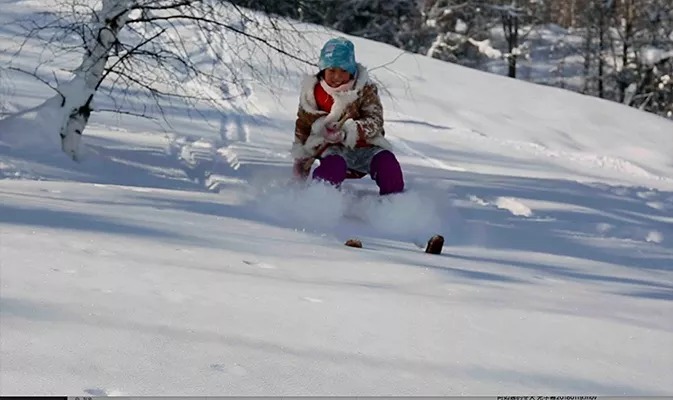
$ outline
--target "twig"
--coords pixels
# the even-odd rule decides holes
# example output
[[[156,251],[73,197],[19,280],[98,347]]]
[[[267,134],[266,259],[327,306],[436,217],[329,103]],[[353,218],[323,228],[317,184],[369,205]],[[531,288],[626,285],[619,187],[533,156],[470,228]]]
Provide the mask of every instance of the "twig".
[[[119,110],[111,109],[95,109],[96,112],[105,112],[112,113],[129,115],[137,117],[142,118],[148,119],[154,121],[158,121],[158,119],[144,114],[140,114],[130,111]]]
[[[33,77],[46,85],[54,91],[60,96],[64,99],[65,97],[59,90],[50,83],[44,79],[40,77],[35,73],[29,72],[17,67],[11,66],[9,66],[8,69],[11,70],[23,73]]]
[[[146,18],[138,18],[128,21],[128,23],[151,22],[161,20],[167,21],[177,19],[202,21],[221,27],[261,43],[274,50],[296,61],[313,66],[314,64],[303,59],[295,55],[290,53],[274,44],[263,38],[243,31],[233,26],[209,18],[184,15],[174,15],[169,16]]]
[[[408,52],[404,51],[402,51],[392,60],[386,63],[369,69],[369,71],[373,71],[380,68],[384,68],[389,66],[393,64],[398,60],[404,55]]]

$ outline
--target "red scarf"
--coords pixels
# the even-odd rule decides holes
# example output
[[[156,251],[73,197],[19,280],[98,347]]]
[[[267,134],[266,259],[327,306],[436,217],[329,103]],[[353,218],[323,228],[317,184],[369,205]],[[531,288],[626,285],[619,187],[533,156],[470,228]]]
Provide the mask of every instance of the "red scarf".
[[[332,96],[333,93],[347,91],[352,90],[355,84],[355,79],[354,79],[338,87],[334,88],[329,86],[324,80],[320,80],[318,84],[315,85],[314,92],[314,96],[319,109],[329,113],[334,103],[334,100]]]
[[[333,93],[336,92],[348,90],[352,90],[354,86],[355,81],[353,80],[337,88],[330,88],[322,79],[314,88],[314,96],[319,110],[329,113],[331,110],[334,103],[334,99],[328,90]],[[371,147],[365,139],[359,138],[355,147]]]

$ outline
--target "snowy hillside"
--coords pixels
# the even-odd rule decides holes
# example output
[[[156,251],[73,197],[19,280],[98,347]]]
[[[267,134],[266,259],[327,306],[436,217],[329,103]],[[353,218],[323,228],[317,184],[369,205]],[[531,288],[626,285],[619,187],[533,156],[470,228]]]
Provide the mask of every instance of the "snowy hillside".
[[[382,86],[387,132],[404,170],[408,192],[381,202],[372,195],[360,199],[317,184],[305,190],[285,185],[291,171],[290,149],[301,75],[311,70],[291,63],[282,75],[267,75],[263,83],[246,74],[244,94],[213,109],[204,103],[192,117],[178,104],[164,109],[171,124],[107,112],[94,113],[84,136],[85,156],[77,164],[58,151],[58,138],[46,134],[51,126],[32,110],[54,94],[42,83],[16,70],[0,70],[0,287],[0,394],[5,395],[468,395],[525,394],[660,395],[673,393],[673,162],[673,124],[667,120],[614,103],[467,69],[416,55],[400,55],[396,48],[353,37],[357,56]],[[48,56],[39,42],[29,41],[18,56],[18,30],[7,21],[30,17],[47,6],[42,1],[0,0],[0,63],[32,69]],[[42,67],[44,79],[66,79],[76,59],[63,56]],[[322,43],[336,33],[304,25],[305,52],[316,56]],[[447,238],[443,255],[427,255],[420,246],[435,232]],[[346,189],[375,190],[375,183],[368,178],[347,182]],[[223,90],[196,82],[183,83],[197,94]],[[193,54],[208,62],[209,54],[195,35]],[[99,95],[97,108],[113,108],[115,99]],[[363,240],[363,250],[342,246],[349,237]],[[230,69],[248,72],[233,58]],[[249,63],[267,68],[262,56]],[[204,180],[200,170],[213,171]]]

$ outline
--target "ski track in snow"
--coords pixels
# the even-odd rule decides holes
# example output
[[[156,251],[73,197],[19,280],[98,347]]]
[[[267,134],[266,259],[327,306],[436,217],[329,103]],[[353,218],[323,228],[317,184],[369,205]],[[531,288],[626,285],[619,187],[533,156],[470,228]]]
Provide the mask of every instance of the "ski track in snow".
[[[404,140],[400,138],[391,136],[389,139],[394,146],[396,151],[400,152],[400,154],[409,155],[407,156],[417,157],[425,161],[429,165],[433,167],[439,168],[443,170],[450,171],[464,172],[467,170],[460,167],[452,166],[442,161],[432,157],[422,152],[415,149]]]

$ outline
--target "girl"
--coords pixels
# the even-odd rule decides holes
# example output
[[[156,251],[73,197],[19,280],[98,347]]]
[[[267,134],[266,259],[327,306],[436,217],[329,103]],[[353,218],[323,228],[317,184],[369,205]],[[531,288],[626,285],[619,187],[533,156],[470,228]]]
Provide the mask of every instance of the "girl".
[[[318,73],[306,77],[302,83],[292,151],[295,175],[304,179],[308,178],[313,159],[320,158],[320,166],[314,170],[313,179],[327,182],[338,187],[348,177],[359,178],[369,174],[379,187],[379,193],[383,195],[401,192],[404,188],[403,174],[399,163],[392,151],[392,145],[384,138],[383,111],[377,87],[369,78],[366,68],[355,61],[354,44],[345,38],[336,38],[327,41],[321,50]]]

